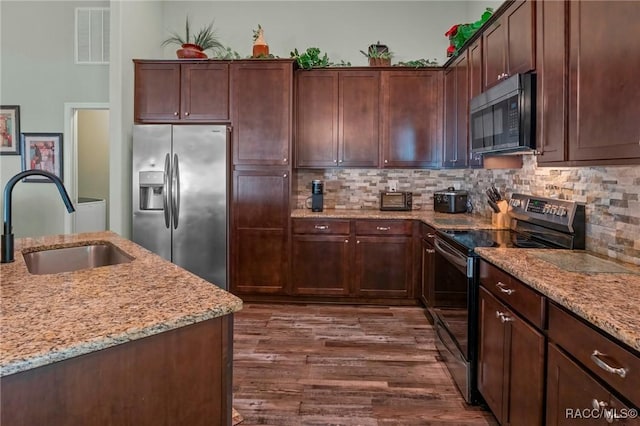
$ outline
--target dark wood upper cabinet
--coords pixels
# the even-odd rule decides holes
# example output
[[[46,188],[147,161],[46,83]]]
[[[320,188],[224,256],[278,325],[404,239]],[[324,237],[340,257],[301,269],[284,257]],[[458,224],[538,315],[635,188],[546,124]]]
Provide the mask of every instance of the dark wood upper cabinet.
[[[230,64],[231,98],[230,103],[233,128],[232,138],[233,146],[233,165],[287,166],[290,162],[290,147],[292,136],[293,113],[292,109],[293,83],[293,62],[288,60],[255,60],[253,61],[237,61]]]
[[[377,167],[379,159],[379,97],[380,87],[378,71],[358,70],[317,70],[313,71],[298,71],[297,76],[297,88],[296,103],[297,111],[296,126],[296,166],[302,168],[357,167]]]
[[[442,147],[443,106],[442,69],[422,70],[382,71],[382,109],[381,113],[382,129],[382,167],[439,167]]]
[[[134,122],[139,123],[219,122],[229,120],[229,66],[227,62],[183,63],[172,61],[148,61],[134,60],[135,67]]]
[[[523,73],[533,70],[535,66],[535,2],[531,0],[516,0],[492,23],[483,31],[482,36],[484,63],[484,89],[493,86],[505,77],[519,73]]]
[[[537,92],[536,139],[536,145],[539,155],[537,159],[538,163],[557,162],[566,160],[565,142],[567,137],[567,122],[568,118],[567,105],[567,67],[568,63],[566,55],[567,27],[565,21],[568,3],[560,1],[541,1],[536,6],[537,17],[536,68],[537,72],[536,85]]]
[[[442,166],[446,168],[458,168],[467,166],[469,148],[468,139],[469,105],[469,56],[467,50],[460,55],[444,72],[444,102],[445,118]]]
[[[629,34],[629,28],[637,28],[637,19],[640,14],[640,1],[619,1],[615,2],[599,1],[569,1],[569,127],[568,133],[569,145],[569,160],[621,160],[640,159],[640,127],[637,122],[640,115],[640,85],[638,81],[638,71],[640,67],[640,38]],[[619,43],[612,40],[625,40]]]
[[[482,37],[478,37],[468,48],[467,52],[469,65],[469,101],[474,97],[480,94],[483,90],[483,70],[482,41]],[[468,154],[469,158],[468,162],[470,167],[482,167],[483,163],[483,158],[480,154],[472,155],[471,150],[470,142]],[[467,130],[469,138],[469,134],[470,129],[468,126]],[[468,118],[468,123],[470,123],[469,116]]]

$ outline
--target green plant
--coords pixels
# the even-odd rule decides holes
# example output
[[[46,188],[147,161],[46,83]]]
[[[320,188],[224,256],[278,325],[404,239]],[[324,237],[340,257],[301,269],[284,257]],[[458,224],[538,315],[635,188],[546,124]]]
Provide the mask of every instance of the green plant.
[[[305,52],[301,53],[298,52],[297,48],[290,53],[290,57],[296,59],[299,66],[304,69],[321,68],[329,66],[333,64],[329,61],[328,55],[325,53],[322,57],[320,56],[321,50],[315,47],[309,47]]]
[[[261,25],[259,24],[257,29],[253,30],[253,41],[255,41],[260,37],[262,30]]]
[[[421,59],[407,61],[405,62],[399,62],[393,65],[396,66],[401,66],[418,68],[425,67],[438,67],[439,65],[435,59],[431,60],[429,59],[425,59],[421,58]]]
[[[378,40],[378,43],[370,45],[367,51],[359,50],[363,55],[369,58],[373,58],[390,59],[393,57],[393,53],[389,51],[387,47],[383,45],[382,46]]]
[[[448,50],[448,54],[457,55],[460,49],[465,43],[469,39],[473,36],[478,29],[482,27],[487,20],[493,15],[493,8],[486,8],[480,19],[472,23],[455,25],[445,34],[450,40],[451,45]]]
[[[213,27],[213,21],[207,26],[201,28],[195,35],[191,34],[189,19],[187,15],[185,23],[185,37],[173,32],[170,37],[163,41],[162,46],[172,44],[176,44],[180,46],[184,44],[195,44],[203,50],[212,50],[213,52],[217,52],[225,49],[225,48],[216,36],[216,32]]]
[[[216,59],[232,60],[236,59],[242,59],[241,55],[236,51],[231,49],[230,47],[226,47],[217,51],[216,51],[212,57]]]

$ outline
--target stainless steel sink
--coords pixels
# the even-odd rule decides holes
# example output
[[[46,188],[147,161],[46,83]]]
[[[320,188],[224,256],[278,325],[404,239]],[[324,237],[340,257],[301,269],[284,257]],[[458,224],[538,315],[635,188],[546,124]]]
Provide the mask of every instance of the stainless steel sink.
[[[134,258],[109,242],[104,241],[82,246],[66,247],[52,249],[48,249],[27,253],[23,253],[27,268],[30,273],[40,275],[74,271],[131,262]]]

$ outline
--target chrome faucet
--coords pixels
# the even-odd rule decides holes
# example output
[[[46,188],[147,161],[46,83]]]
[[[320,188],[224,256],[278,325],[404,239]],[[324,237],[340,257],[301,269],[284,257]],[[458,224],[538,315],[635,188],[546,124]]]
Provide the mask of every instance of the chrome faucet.
[[[69,213],[76,211],[61,180],[55,174],[40,170],[28,170],[19,173],[12,177],[7,183],[4,189],[4,207],[3,214],[4,226],[1,238],[2,251],[1,256],[1,263],[9,263],[14,261],[14,236],[12,232],[11,216],[12,192],[13,188],[18,181],[28,176],[35,175],[43,176],[49,179],[55,183]]]

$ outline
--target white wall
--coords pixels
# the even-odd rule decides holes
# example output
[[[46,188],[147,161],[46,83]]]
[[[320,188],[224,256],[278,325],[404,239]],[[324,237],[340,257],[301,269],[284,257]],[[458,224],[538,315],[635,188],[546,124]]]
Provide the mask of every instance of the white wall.
[[[89,6],[101,7],[109,4],[105,1],[26,2],[1,0],[0,5],[0,50],[1,54],[0,75],[0,103],[4,105],[20,105],[21,132],[47,132],[64,133],[64,102],[108,102],[108,65],[74,65],[74,7]],[[49,183],[28,183],[18,182],[13,191],[13,233],[18,237],[63,233],[66,211],[55,186]],[[0,156],[0,173],[2,189],[10,177],[22,170],[21,156]],[[63,139],[63,151],[68,147]]]

